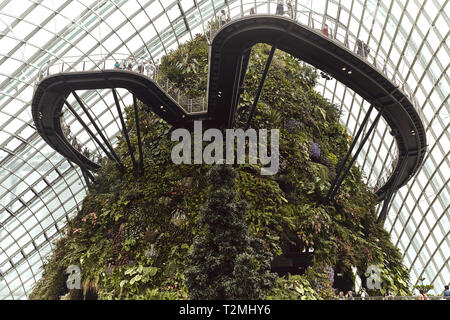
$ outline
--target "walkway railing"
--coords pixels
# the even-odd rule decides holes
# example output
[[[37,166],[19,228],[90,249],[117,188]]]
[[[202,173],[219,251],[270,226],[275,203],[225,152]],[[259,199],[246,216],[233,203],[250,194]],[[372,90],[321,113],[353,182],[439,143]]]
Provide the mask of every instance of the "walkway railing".
[[[398,155],[397,148],[394,155],[392,159],[388,165],[384,166],[384,170],[379,177],[375,179],[368,182],[368,186],[375,192],[376,192],[382,187],[383,187],[393,174],[395,169],[397,166],[399,158]]]
[[[39,69],[38,79],[34,87],[35,90],[39,82],[48,76],[61,73],[72,72],[100,71],[115,70],[123,70],[137,73],[146,77],[157,83],[159,87],[163,90],[184,109],[187,114],[193,114],[207,111],[207,101],[206,96],[195,98],[190,98],[182,94],[178,87],[166,78],[161,76],[159,71],[159,67],[148,61],[141,59],[137,59],[129,55],[121,54],[107,54],[103,55],[97,55],[92,58],[80,57],[70,57],[63,60],[55,59],[50,61]]]
[[[77,138],[75,134],[71,132],[70,125],[67,124],[64,117],[62,115],[60,118],[60,123],[62,130],[63,135],[67,142],[75,149],[84,156],[91,161],[100,165],[102,163],[103,157],[100,152],[96,151],[96,152],[91,151],[87,146],[82,147],[84,146],[77,140]]]

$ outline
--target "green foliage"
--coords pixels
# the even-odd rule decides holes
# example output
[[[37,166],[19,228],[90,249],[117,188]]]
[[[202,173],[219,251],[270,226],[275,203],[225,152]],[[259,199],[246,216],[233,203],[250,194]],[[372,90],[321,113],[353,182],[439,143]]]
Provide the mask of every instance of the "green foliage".
[[[321,299],[317,293],[313,288],[305,276],[294,275],[287,279],[284,277],[280,277],[277,279],[276,286],[267,293],[267,300],[315,300]]]
[[[272,256],[264,247],[262,240],[250,236],[245,220],[247,205],[244,201],[236,201],[235,180],[236,174],[230,166],[224,165],[215,165],[209,173],[210,191],[205,209],[203,209],[200,218],[200,228],[205,233],[198,234],[194,240],[193,249],[189,255],[185,272],[187,289],[188,287],[190,299],[263,299],[265,291],[273,285],[274,276],[268,273]]]
[[[423,291],[424,294],[429,293],[427,292],[431,290],[435,287],[432,285],[427,285],[423,284],[423,282],[425,279],[426,278],[422,277],[418,280],[422,283],[419,285],[415,285],[414,284],[413,289],[417,289],[420,293],[420,291]]]
[[[161,74],[170,81],[185,94],[189,97],[197,97],[201,95],[206,88],[207,83],[208,63],[208,52],[209,48],[206,41],[206,37],[201,35],[196,35],[193,40],[186,43],[162,58],[160,69]]]
[[[258,298],[264,296],[261,281],[271,255],[278,256],[289,248],[299,253],[308,248],[314,248],[311,270],[304,276],[278,280],[278,285],[265,295],[270,298],[330,298],[330,284],[325,281],[323,266],[339,267],[343,273],[355,266],[362,280],[369,264],[379,265],[382,271],[383,288],[397,294],[409,294],[409,276],[399,251],[392,245],[387,232],[376,224],[376,197],[363,182],[362,175],[357,167],[352,168],[335,198],[329,205],[322,203],[338,166],[348,149],[351,138],[339,121],[339,107],[330,103],[315,90],[317,71],[285,53],[276,51],[252,124],[252,128],[280,128],[280,172],[275,176],[260,176],[260,165],[240,165],[235,168],[235,191],[216,195],[225,185],[213,191],[207,203],[207,191],[211,186],[206,177],[211,165],[173,165],[170,155],[174,143],[170,139],[170,126],[139,104],[140,123],[144,155],[144,172],[135,177],[125,140],[121,136],[116,150],[127,170],[125,174],[120,174],[112,161],[107,160],[96,176],[98,183],[90,188],[76,217],[69,222],[65,235],[56,243],[53,255],[43,267],[43,277],[36,285],[31,297],[37,299],[56,299],[68,293],[65,284],[67,267],[73,264],[81,267],[84,299],[88,291],[95,291],[100,299],[185,299],[196,294],[186,289],[186,258],[195,247],[193,239],[206,239],[204,207],[210,219],[222,218],[218,208],[210,207],[213,203],[232,206],[244,200],[247,206],[234,208],[233,220],[227,225],[249,231],[247,235],[239,238],[235,249],[228,241],[227,247],[236,259],[225,267],[229,281],[240,281],[245,291],[232,291],[230,283],[223,285],[223,297],[239,297]],[[194,98],[201,96],[206,88],[208,67],[208,47],[205,36],[197,36],[162,59],[160,75],[174,83],[187,95]],[[245,124],[270,49],[266,44],[253,47],[234,126],[241,127]],[[132,145],[137,150],[136,127],[132,108],[126,108],[126,116]],[[320,158],[310,161],[309,152],[312,142],[320,146]],[[208,246],[219,245],[223,239],[209,231]],[[291,288],[293,281],[303,288],[303,294]],[[214,260],[205,248],[199,255]],[[258,271],[253,278],[245,278],[253,269]],[[197,285],[208,286],[206,278]],[[69,293],[68,298],[77,298],[76,294]],[[204,292],[211,298],[214,293]]]

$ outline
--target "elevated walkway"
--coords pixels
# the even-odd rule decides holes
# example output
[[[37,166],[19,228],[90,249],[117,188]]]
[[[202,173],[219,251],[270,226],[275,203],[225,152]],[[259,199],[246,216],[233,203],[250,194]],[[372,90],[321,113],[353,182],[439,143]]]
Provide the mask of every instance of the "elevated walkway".
[[[203,120],[205,127],[225,128],[232,123],[239,100],[240,91],[245,74],[250,50],[256,43],[266,43],[275,47],[324,71],[353,90],[374,106],[390,127],[398,146],[398,156],[391,174],[376,192],[380,199],[404,185],[417,172],[423,161],[426,151],[426,142],[425,131],[420,115],[420,110],[415,108],[413,96],[408,93],[404,85],[395,83],[378,67],[376,57],[371,64],[367,58],[350,50],[349,45],[336,40],[311,27],[311,23],[303,24],[288,17],[273,15],[257,15],[243,16],[226,24],[219,29],[212,39],[210,53],[207,107],[196,113],[188,112],[183,99],[176,99],[150,78],[136,72],[123,70],[110,70],[75,72],[61,72],[47,76],[39,82],[36,88],[32,104],[33,118],[39,133],[53,148],[72,161],[83,164],[88,170],[97,169],[99,165],[86,157],[64,141],[59,116],[68,95],[75,90],[125,88],[167,122],[176,127],[191,127],[194,120]]]

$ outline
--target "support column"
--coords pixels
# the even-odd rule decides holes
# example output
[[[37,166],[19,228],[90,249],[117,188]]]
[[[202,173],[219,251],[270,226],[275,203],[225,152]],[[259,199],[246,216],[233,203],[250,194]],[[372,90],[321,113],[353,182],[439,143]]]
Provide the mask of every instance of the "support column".
[[[407,159],[406,157],[401,159],[401,163],[398,171],[391,186],[386,193],[385,197],[383,201],[383,205],[380,213],[377,220],[377,223],[383,225],[387,217],[388,209],[394,193],[397,189],[397,186],[399,178],[403,173],[406,167]]]
[[[239,71],[235,72],[233,89],[229,116],[227,126],[229,130],[233,125],[235,111],[239,102],[240,90],[240,78],[242,71],[242,66],[243,56],[240,56]]]
[[[136,162],[135,160],[133,148],[132,148],[127,129],[126,128],[126,124],[124,120],[116,90],[113,87],[112,91],[114,99],[117,109],[122,127],[131,158],[133,164],[133,168],[136,174],[137,166]]]
[[[137,101],[136,96],[133,95],[133,101],[135,117],[136,129],[138,142],[139,158],[139,167],[142,174],[144,171],[143,156],[142,143],[141,139],[140,126],[138,110]]]
[[[118,164],[119,168],[119,171],[124,172],[124,167],[118,156],[98,126],[93,118],[88,111],[86,107],[79,96],[77,95],[75,91],[71,92],[75,98],[80,106],[86,114],[89,119],[96,130],[108,148]]]
[[[339,179],[334,179],[336,180],[334,189],[329,188],[331,189],[328,193],[329,195],[327,196],[326,203],[330,203],[329,202],[336,194],[341,185],[342,185],[343,181],[349,172],[354,162],[356,161],[357,157],[371,134],[376,126],[381,116],[381,111],[377,116],[374,122],[373,122],[365,136],[361,142],[355,154],[346,168],[342,176],[339,177]],[[347,160],[350,155],[350,149],[346,156]],[[339,172],[337,175],[341,174]]]
[[[121,170],[120,164],[108,151],[104,146],[98,139],[88,126],[76,112],[74,109],[67,100],[64,100],[64,103],[88,133],[91,137],[100,147],[105,153],[108,158],[113,161],[116,161],[119,170]]]
[[[248,118],[245,130],[247,130],[250,126],[251,121],[255,113],[256,109],[266,78],[273,58],[276,49],[276,45],[272,46],[272,47],[267,60],[266,63],[264,71],[260,80],[259,86],[250,112],[249,118]]]
[[[353,140],[351,145],[343,161],[337,170],[335,179],[334,180],[331,185],[326,197],[326,201],[328,204],[328,199],[329,199],[339,179],[342,172],[345,167],[345,165],[349,158],[361,134],[369,119],[369,117],[374,107],[375,106],[371,105],[360,126],[354,139]]]

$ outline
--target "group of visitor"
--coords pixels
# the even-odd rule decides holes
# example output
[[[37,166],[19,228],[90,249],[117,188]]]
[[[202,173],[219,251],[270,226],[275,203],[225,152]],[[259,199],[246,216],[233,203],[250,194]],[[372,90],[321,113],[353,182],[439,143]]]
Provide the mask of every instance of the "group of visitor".
[[[365,59],[367,59],[368,56],[370,52],[370,49],[366,43],[359,39],[357,39],[356,42],[356,50],[357,54]],[[321,33],[327,37],[329,37],[333,38],[331,32],[327,23],[323,23]]]
[[[127,58],[120,61],[115,61],[114,69],[121,70],[136,71],[141,74],[145,74],[148,78],[156,79],[157,77],[158,68],[150,61],[144,61],[144,59],[137,60],[133,58]],[[285,15],[285,1],[287,8],[287,15],[294,20],[294,0],[277,0],[276,15]],[[366,60],[370,52],[367,44],[358,39],[356,42],[356,46],[357,54]],[[221,9],[219,17],[219,28],[231,21],[230,13],[228,13],[223,9]],[[39,80],[41,80],[49,75],[50,60],[41,70],[39,76]],[[332,33],[325,21],[320,32],[327,37],[332,37]],[[332,79],[330,76],[322,72],[322,77],[328,80]],[[255,8],[253,6],[250,10],[250,15],[256,14]]]
[[[76,136],[71,133],[70,129],[70,125],[69,125],[61,124],[62,132],[65,138],[74,149],[80,153],[85,157],[90,160],[96,162],[101,163],[103,158],[100,154],[96,155],[95,155],[86,147],[83,148],[81,143],[77,140]]]
[[[157,72],[157,67],[150,61],[144,61],[143,59],[137,60],[133,59],[129,58],[131,59],[125,59],[120,62],[120,64],[117,60],[114,65],[114,69],[120,70],[124,70],[133,71],[137,65],[137,72],[141,74],[145,74],[148,77],[153,79],[156,78]]]
[[[355,297],[353,295],[353,291],[349,290],[351,291],[346,292],[348,293],[346,294],[345,295],[343,291],[339,291],[339,294],[337,296],[337,300],[355,300]],[[335,294],[337,291],[337,289],[335,289]]]
[[[368,48],[368,45],[362,41],[358,39],[357,39],[356,43],[357,49],[357,54],[365,59],[367,59],[368,56],[370,52],[370,48]]]
[[[448,285],[445,285],[444,288],[444,290],[442,294],[442,300],[450,300],[450,290]],[[419,291],[419,300],[428,300],[428,297],[425,291],[421,289]]]
[[[293,0],[286,0],[287,9],[287,13],[289,16],[289,17],[293,19],[294,17],[294,11],[293,4]],[[284,7],[284,0],[277,0],[277,4],[276,13],[278,15],[283,15],[285,14]]]
[[[353,291],[349,291],[345,295],[344,291],[340,291],[337,289],[333,289],[335,295],[337,300],[371,300],[365,288],[362,288],[359,297],[354,295]],[[371,298],[374,299],[391,300],[396,299],[394,295],[389,291],[391,290],[387,289],[382,297],[377,297]],[[450,293],[449,286],[445,284],[444,290],[440,299],[445,300],[450,300]],[[425,291],[421,289],[419,291],[419,295],[414,297],[415,299],[422,300],[429,300],[429,299]]]
[[[327,80],[332,80],[333,78],[328,74],[322,71],[320,73],[321,77]]]
[[[225,25],[227,23],[231,21],[231,18],[229,13],[227,14],[225,10],[222,9],[219,18],[219,27],[221,27]]]

